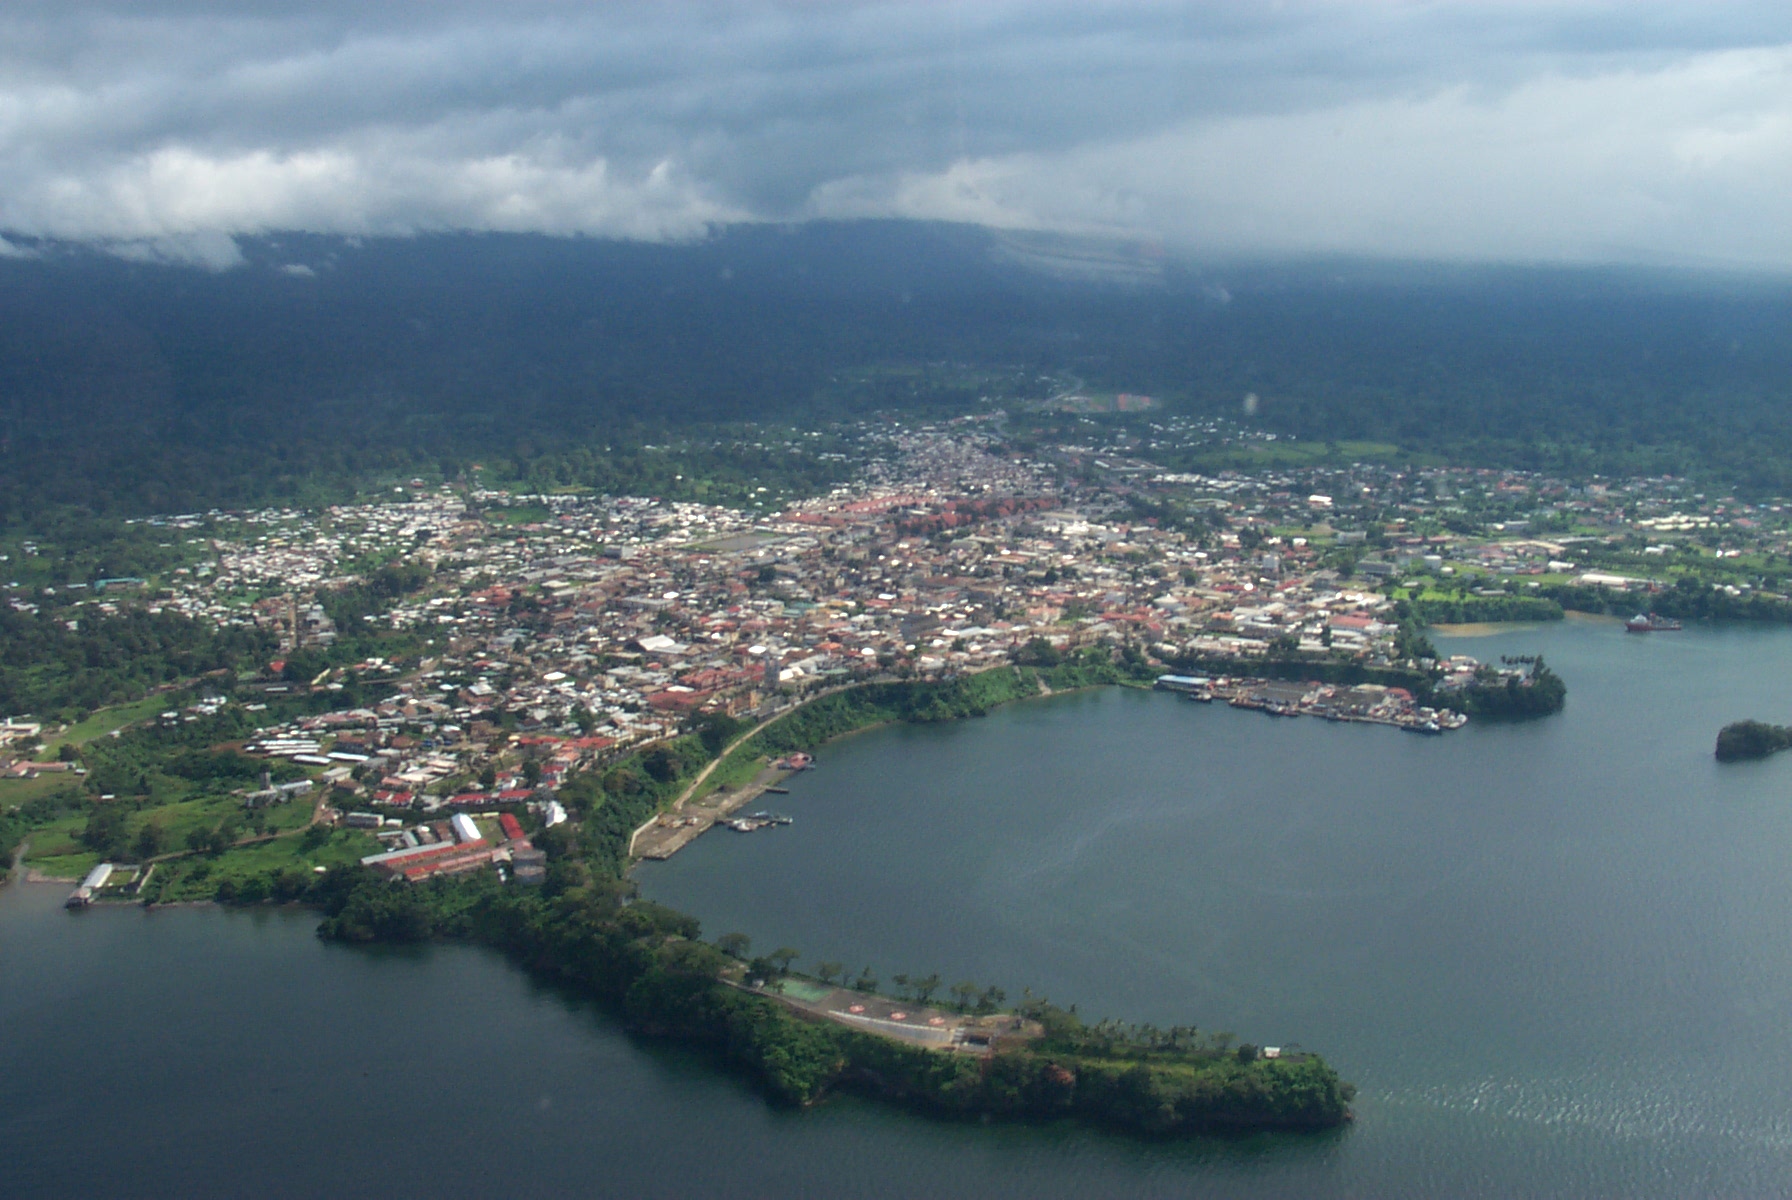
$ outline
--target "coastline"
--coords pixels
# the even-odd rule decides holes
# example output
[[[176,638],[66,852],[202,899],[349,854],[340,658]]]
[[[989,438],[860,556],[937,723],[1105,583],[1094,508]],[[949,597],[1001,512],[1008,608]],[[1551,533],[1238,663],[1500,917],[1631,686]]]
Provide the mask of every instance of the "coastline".
[[[1330,1129],[1348,1122],[1354,1089],[1317,1055],[1262,1056],[1194,1040],[1163,1042],[1155,1032],[1115,1040],[1114,1026],[1086,1029],[1076,1015],[1043,1004],[985,1014],[1027,1028],[1028,1037],[972,1044],[985,1022],[939,1017],[968,1032],[962,1045],[944,1047],[869,1023],[806,1010],[786,997],[741,986],[762,962],[744,963],[699,940],[696,920],[634,896],[625,875],[634,864],[624,798],[588,776],[562,795],[589,819],[601,811],[609,819],[586,827],[587,840],[560,849],[548,889],[519,889],[482,874],[396,888],[354,866],[333,867],[310,886],[302,903],[323,915],[318,936],[353,943],[457,940],[494,948],[525,970],[572,984],[611,1010],[635,1033],[693,1044],[754,1079],[772,1103],[808,1107],[835,1090],[864,1093],[931,1116],[986,1121],[1066,1118],[1147,1138]],[[1008,702],[1103,686],[1144,684],[1137,667],[1083,662],[1048,671],[1011,664],[945,680],[880,682],[821,695],[751,730],[712,759],[683,758],[683,775],[640,797],[659,819],[668,796],[684,801],[731,760],[753,762],[894,722],[932,723],[983,715]],[[841,1003],[919,1014],[936,1010],[877,992],[875,980]],[[751,787],[732,789],[718,808],[742,806],[784,774],[759,765]],[[609,772],[637,770],[627,758]]]

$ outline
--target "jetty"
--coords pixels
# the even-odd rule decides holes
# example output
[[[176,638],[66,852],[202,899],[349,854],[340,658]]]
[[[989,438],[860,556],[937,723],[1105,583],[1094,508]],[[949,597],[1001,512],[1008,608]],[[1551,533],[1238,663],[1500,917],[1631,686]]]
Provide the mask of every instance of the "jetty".
[[[1276,681],[1247,677],[1213,677],[1166,675],[1157,678],[1155,688],[1179,694],[1192,701],[1209,704],[1221,699],[1231,707],[1287,718],[1314,716],[1330,721],[1382,725],[1420,733],[1435,734],[1463,727],[1469,719],[1456,711],[1417,704],[1407,689],[1371,684],[1346,685],[1315,682]]]
[[[90,904],[97,893],[106,885],[114,871],[114,865],[109,862],[101,862],[92,868],[66,900],[65,907],[72,908],[82,908]]]
[[[632,857],[664,861],[719,823],[742,832],[788,822],[790,818],[758,813],[736,821],[734,815],[769,791],[786,794],[788,789],[774,787],[792,774],[789,769],[773,764],[762,769],[750,783],[735,789],[722,788],[701,798],[692,798],[654,817],[635,830],[628,850]]]

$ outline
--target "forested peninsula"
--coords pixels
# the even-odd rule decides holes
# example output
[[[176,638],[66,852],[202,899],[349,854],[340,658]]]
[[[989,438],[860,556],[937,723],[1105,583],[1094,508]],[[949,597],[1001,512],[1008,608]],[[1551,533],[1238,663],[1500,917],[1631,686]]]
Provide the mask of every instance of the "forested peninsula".
[[[774,1102],[806,1106],[838,1088],[878,1095],[918,1110],[951,1117],[1069,1118],[1146,1136],[1328,1128],[1348,1120],[1354,1089],[1316,1054],[1264,1055],[1257,1047],[1201,1035],[1192,1027],[1086,1026],[1076,1014],[1039,999],[1009,1014],[1026,1035],[1002,1039],[985,1054],[927,1048],[847,1027],[784,1001],[778,992],[795,952],[750,963],[702,940],[696,919],[638,898],[625,876],[629,833],[680,792],[718,752],[725,770],[888,721],[932,722],[981,715],[1000,703],[1060,688],[1119,682],[1138,673],[1120,663],[1064,663],[1053,669],[1003,668],[935,683],[903,682],[865,686],[822,697],[729,747],[713,729],[679,739],[567,784],[560,795],[577,816],[576,827],[543,830],[536,840],[550,855],[547,883],[536,889],[508,888],[489,876],[393,885],[354,868],[331,869],[307,897],[326,912],[319,936],[350,942],[462,939],[498,949],[520,965],[602,1002],[638,1033],[701,1044],[757,1081]],[[877,979],[864,975],[854,986],[875,992]]]

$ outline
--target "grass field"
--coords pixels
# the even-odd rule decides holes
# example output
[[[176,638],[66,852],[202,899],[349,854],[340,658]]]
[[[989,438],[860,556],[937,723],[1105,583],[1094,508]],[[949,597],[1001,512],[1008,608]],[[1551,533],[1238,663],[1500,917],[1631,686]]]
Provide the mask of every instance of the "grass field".
[[[336,830],[320,845],[311,845],[304,835],[290,835],[253,845],[236,847],[217,857],[193,855],[161,863],[149,887],[159,902],[213,899],[221,883],[227,880],[238,886],[254,877],[266,878],[284,870],[296,869],[308,872],[318,866],[351,865],[365,855],[379,852],[379,844],[371,835],[355,830]]]
[[[31,870],[51,878],[78,880],[100,861],[99,855],[89,852],[38,859],[34,853],[29,865]]]
[[[732,789],[744,786],[752,781],[767,764],[763,756],[751,753],[744,746],[733,751],[725,761],[718,765],[692,798],[701,798],[725,787]]]
[[[133,813],[127,831],[133,842],[141,828],[153,821],[162,828],[164,853],[186,848],[188,834],[196,830],[210,831],[233,817],[243,822],[245,835],[252,833],[239,799],[229,794],[212,794],[156,806]],[[32,831],[27,862],[32,868],[59,875],[66,863],[81,859],[89,866],[98,859],[78,840],[90,817],[86,811],[64,816]],[[263,810],[267,833],[292,833],[309,825],[313,809],[310,797],[301,797],[295,801]],[[10,798],[0,794],[0,803]]]
[[[81,788],[84,777],[68,773],[59,772],[40,775],[34,779],[0,779],[0,809],[22,804],[49,795],[66,788]]]
[[[44,754],[52,756],[65,741],[79,745],[135,722],[155,716],[167,708],[168,696],[152,695],[130,703],[98,710],[80,722],[59,733],[46,738]]]

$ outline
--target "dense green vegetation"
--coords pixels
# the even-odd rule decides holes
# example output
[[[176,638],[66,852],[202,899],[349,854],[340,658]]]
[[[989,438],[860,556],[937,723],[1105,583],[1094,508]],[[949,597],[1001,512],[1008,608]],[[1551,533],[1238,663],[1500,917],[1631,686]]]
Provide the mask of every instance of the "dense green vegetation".
[[[1439,693],[1436,702],[1477,717],[1501,719],[1521,719],[1549,715],[1560,711],[1565,704],[1566,684],[1538,657],[1528,663],[1530,669],[1525,677],[1502,676],[1486,667],[1471,685],[1456,692]]]
[[[45,608],[33,613],[0,606],[0,712],[77,717],[85,711],[137,697],[150,688],[186,679],[209,671],[234,668],[260,660],[273,650],[272,638],[254,629],[222,628],[171,613],[151,613],[134,607],[109,616],[92,609]]]
[[[1056,373],[1072,371],[1094,391],[1149,391],[1172,413],[1239,416],[1246,392],[1261,398],[1252,423],[1282,438],[1242,449],[1268,462],[1425,459],[1614,475],[1691,473],[1760,490],[1792,491],[1792,343],[1784,287],[1590,270],[1417,272],[1322,264],[1210,271],[1168,266],[1157,285],[1128,289],[1056,283],[999,261],[986,231],[915,224],[855,224],[733,229],[701,243],[669,246],[509,236],[243,241],[247,266],[221,273],[137,264],[63,247],[0,264],[0,529],[42,528],[93,514],[137,514],[337,498],[378,481],[472,477],[536,488],[578,487],[733,499],[754,485],[814,489],[847,469],[824,439],[766,437],[768,424],[804,429],[873,412],[949,413],[1043,399]],[[1193,445],[1158,456],[1172,468],[1239,454],[1240,446]],[[134,576],[158,569],[155,555],[135,556]],[[308,278],[280,271],[293,260],[315,265]]]
[[[999,668],[936,683],[914,681],[881,683],[852,688],[816,699],[768,727],[735,752],[753,757],[774,756],[814,748],[835,737],[875,725],[896,722],[939,722],[986,715],[993,708],[1016,699],[1039,694],[1037,684],[1027,672],[1013,668]]]
[[[1564,607],[1556,599],[1538,596],[1483,596],[1458,592],[1449,594],[1424,594],[1410,601],[1412,611],[1420,622],[1424,625],[1548,621],[1563,619]]]
[[[735,748],[719,772],[721,779],[740,778],[744,773],[739,767],[800,750],[810,750],[832,739],[878,725],[898,722],[929,723],[983,716],[999,705],[1040,694],[1042,684],[1053,691],[1117,684],[1149,682],[1158,672],[1135,653],[1117,660],[1105,650],[1092,650],[1068,657],[1051,652],[1049,664],[1037,654],[1022,656],[1023,666],[996,668],[940,681],[899,681],[862,685],[811,700]]]
[[[1715,756],[1718,760],[1727,762],[1763,758],[1792,747],[1792,728],[1774,725],[1754,720],[1744,720],[1727,725],[1720,730],[1716,741]]]
[[[1739,620],[1792,624],[1792,600],[1752,592],[1735,595],[1698,578],[1681,576],[1670,586],[1643,595],[1603,588],[1563,585],[1545,588],[1542,594],[1571,610],[1628,617],[1641,609],[1680,620],[1708,619]]]
[[[182,719],[159,719],[153,710],[112,736],[98,735],[105,722],[61,744],[59,756],[87,768],[87,776],[49,775],[30,781],[0,781],[0,847],[30,839],[30,865],[54,876],[77,877],[98,861],[156,862],[156,870],[138,896],[142,901],[295,899],[309,888],[314,867],[352,861],[375,848],[373,839],[359,832],[311,825],[315,793],[265,808],[246,810],[240,793],[258,788],[264,772],[276,783],[304,778],[307,772],[292,762],[251,760],[232,747],[257,729],[257,718],[277,720],[284,710],[276,707],[258,715],[232,705],[210,716],[184,713]],[[195,700],[192,692],[173,692],[157,699],[176,710]],[[283,703],[300,709],[308,698],[292,697]]]
[[[1197,1042],[1192,1031],[1121,1031],[1109,1025],[1087,1030],[1074,1014],[1037,1004],[1028,1014],[1046,1020],[1049,1035],[1037,1044],[1003,1050],[989,1060],[913,1047],[804,1016],[775,1000],[728,983],[738,964],[720,950],[699,941],[696,921],[653,903],[628,901],[627,886],[615,878],[596,878],[570,888],[520,892],[484,879],[408,887],[334,873],[318,884],[313,895],[327,907],[321,935],[353,941],[468,937],[500,948],[526,966],[610,1003],[637,1031],[711,1046],[725,1059],[751,1074],[779,1103],[808,1104],[837,1086],[872,1091],[926,1111],[955,1116],[1072,1117],[1157,1136],[1198,1131],[1324,1128],[1346,1120],[1352,1091],[1316,1056],[1263,1059],[1252,1049]]]

